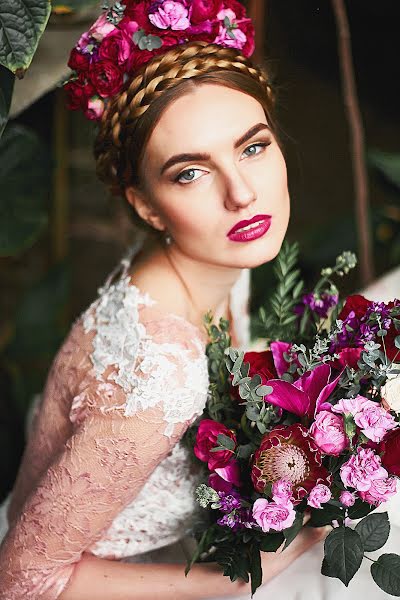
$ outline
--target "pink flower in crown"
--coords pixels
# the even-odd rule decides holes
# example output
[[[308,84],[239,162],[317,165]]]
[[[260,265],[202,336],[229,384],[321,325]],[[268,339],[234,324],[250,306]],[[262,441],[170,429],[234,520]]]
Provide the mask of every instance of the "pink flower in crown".
[[[310,492],[307,502],[308,505],[314,508],[320,509],[323,508],[322,504],[327,502],[331,499],[332,495],[330,489],[326,485],[322,484],[317,484]]]
[[[375,402],[371,402],[371,404],[366,405],[362,411],[357,413],[354,418],[356,424],[360,427],[363,434],[368,438],[374,442],[380,442],[389,430],[394,429],[398,425],[393,416],[389,413],[381,406]]]
[[[101,117],[104,110],[104,102],[101,98],[97,97],[92,97],[88,102],[87,108],[84,114],[90,120],[97,120]]]
[[[99,57],[102,59],[107,59],[114,62],[120,66],[125,64],[134,48],[134,43],[131,36],[127,31],[121,30],[115,30],[106,37],[102,42],[99,48]],[[136,23],[136,31],[138,27]],[[134,33],[135,29],[131,32]]]
[[[246,35],[238,28],[233,29],[232,32],[234,37],[233,38],[228,35],[228,30],[222,23],[219,28],[219,33],[213,43],[242,50],[247,40]],[[224,9],[219,12],[217,16],[220,21],[224,21],[226,17],[229,19],[230,23],[234,23],[236,19],[236,14],[230,9]]]
[[[165,29],[170,28],[174,30],[185,30],[190,26],[190,22],[188,18],[188,11],[182,3],[172,0],[165,0],[159,8],[153,13],[149,14],[148,18],[154,26],[160,29]]]
[[[101,14],[91,27],[87,33],[88,36],[94,38],[98,41],[102,41],[105,36],[106,36],[116,29],[116,27],[106,19],[106,14],[105,13]]]
[[[396,486],[397,482],[395,477],[388,477],[386,478],[373,480],[368,491],[360,492],[360,497],[369,504],[373,504],[377,506],[383,502],[386,502],[388,499],[396,494]]]
[[[190,19],[193,24],[197,24],[208,20],[212,20],[216,18],[218,13],[221,8],[222,4],[222,0],[192,0],[190,12]]]
[[[253,503],[252,515],[257,524],[260,526],[263,532],[269,532],[270,530],[281,531],[292,526],[296,517],[296,513],[291,502],[289,502],[285,505],[267,501],[266,499],[260,498]]]
[[[350,459],[341,466],[340,473],[341,479],[345,486],[354,488],[360,492],[366,492],[371,488],[372,482],[376,479],[387,479],[388,473],[381,465],[381,460],[379,455],[375,454],[373,450],[369,448],[357,447],[357,455],[352,455]]]

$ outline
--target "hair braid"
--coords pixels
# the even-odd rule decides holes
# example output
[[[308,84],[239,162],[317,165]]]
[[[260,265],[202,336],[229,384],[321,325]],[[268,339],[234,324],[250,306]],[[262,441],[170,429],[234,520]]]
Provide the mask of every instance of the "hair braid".
[[[273,108],[274,100],[272,89],[265,75],[260,68],[255,67],[237,50],[201,41],[175,46],[164,53],[153,57],[129,83],[126,88],[113,98],[103,113],[94,147],[94,155],[97,161],[96,172],[100,179],[108,185],[113,195],[122,195],[132,173],[128,160],[130,142],[134,136],[139,122],[143,116],[163,95],[165,91],[175,88],[185,80],[197,78],[211,73],[226,71],[242,74],[255,81],[262,94]]]

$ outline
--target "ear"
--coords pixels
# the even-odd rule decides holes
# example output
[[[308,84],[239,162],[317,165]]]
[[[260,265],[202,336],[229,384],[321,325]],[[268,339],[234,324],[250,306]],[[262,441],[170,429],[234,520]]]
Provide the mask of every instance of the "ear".
[[[148,223],[152,227],[160,231],[164,231],[166,227],[161,217],[154,207],[150,203],[144,192],[132,186],[125,188],[125,195],[128,202],[134,209],[142,220]]]

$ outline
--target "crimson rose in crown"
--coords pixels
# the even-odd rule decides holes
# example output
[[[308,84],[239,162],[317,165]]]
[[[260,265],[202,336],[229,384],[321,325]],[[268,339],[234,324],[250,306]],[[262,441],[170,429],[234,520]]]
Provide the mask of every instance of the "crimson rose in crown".
[[[197,560],[217,561],[232,580],[239,577],[252,583],[252,594],[262,582],[260,551],[275,551],[290,544],[302,528],[305,514],[311,515],[307,526],[333,526],[326,539],[322,575],[340,578],[346,586],[358,570],[365,555],[382,547],[388,539],[390,527],[387,512],[373,513],[374,509],[394,496],[400,474],[400,301],[372,302],[360,295],[349,296],[343,305],[333,278],[345,274],[357,264],[355,255],[346,251],[336,259],[336,266],[322,270],[320,280],[310,293],[306,293],[296,265],[299,247],[285,242],[275,264],[278,285],[267,309],[261,309],[257,332],[270,343],[266,351],[243,353],[231,348],[227,321],[221,320],[219,328],[212,324],[212,314],[207,315],[206,324],[210,338],[208,348],[210,386],[208,402],[202,418],[188,433],[186,441],[199,461],[207,465],[207,481],[196,489],[197,500],[204,509],[205,522],[196,533],[198,548],[186,570]],[[373,580],[387,593],[400,596],[400,558],[390,552],[370,561]]]

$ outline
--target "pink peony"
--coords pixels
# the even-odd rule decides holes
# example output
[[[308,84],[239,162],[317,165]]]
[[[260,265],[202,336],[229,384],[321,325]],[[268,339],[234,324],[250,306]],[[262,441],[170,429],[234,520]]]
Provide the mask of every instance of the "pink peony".
[[[263,532],[269,532],[271,529],[275,531],[281,531],[292,526],[296,516],[296,513],[291,502],[289,502],[285,505],[277,504],[274,502],[268,502],[266,499],[260,498],[254,502],[252,514],[255,521],[261,528]]]
[[[342,465],[340,471],[341,479],[345,486],[352,487],[361,492],[365,492],[369,490],[372,484],[375,479],[385,479],[388,475],[387,471],[381,465],[381,460],[379,455],[375,454],[373,450],[369,448],[357,447],[357,455],[352,455],[348,461]]]
[[[217,438],[219,434],[223,434],[233,439],[236,445],[236,436],[226,426],[210,419],[203,419],[200,423],[196,437],[196,442],[194,448],[194,452],[197,457],[200,460],[208,463],[208,468],[213,471],[224,467],[228,464],[234,454],[228,450],[212,451],[218,444]],[[221,476],[225,479],[221,473],[217,473]]]
[[[156,12],[149,14],[148,18],[154,26],[160,29],[165,29],[170,28],[174,30],[185,30],[190,26],[190,22],[188,18],[188,10],[184,7],[182,3],[171,0],[165,0]]]
[[[388,431],[395,428],[398,425],[393,416],[389,413],[381,406],[375,402],[370,402],[372,403],[364,406],[363,410],[357,413],[354,418],[356,424],[360,427],[362,432],[366,437],[375,442],[380,442]]]
[[[241,486],[240,474],[240,470],[238,461],[232,458],[225,466],[221,467],[216,467],[215,472],[223,479],[227,482],[231,483],[237,486]]]
[[[345,433],[343,418],[325,410],[323,410],[317,414],[315,420],[310,429],[310,433],[319,449],[325,454],[329,455],[338,456],[342,451],[348,447],[348,439]]]
[[[84,115],[91,120],[95,120],[100,119],[104,110],[104,102],[101,98],[97,97],[93,97],[88,101],[88,105]]]
[[[100,15],[93,25],[91,27],[87,33],[87,36],[95,38],[98,41],[102,41],[104,37],[116,29],[116,27],[106,19],[106,15],[104,14]]]
[[[368,399],[358,394],[355,398],[348,398],[341,399],[332,407],[332,411],[341,414],[350,414],[354,416],[363,410],[365,406],[370,406],[376,404]]]
[[[356,499],[354,494],[346,490],[345,490],[341,492],[340,497],[339,499],[342,504],[347,507],[350,507],[354,505]]]
[[[285,505],[291,500],[293,485],[287,480],[281,479],[277,481],[272,485],[272,497],[275,502],[280,505],[282,504]]]
[[[322,484],[317,484],[310,492],[307,502],[308,505],[314,508],[320,509],[322,508],[322,504],[327,502],[331,499],[332,495],[330,489],[326,485]]]
[[[388,477],[386,478],[373,480],[370,487],[367,491],[360,492],[360,496],[362,499],[370,504],[373,504],[377,506],[383,502],[387,501],[388,499],[396,494],[396,486],[397,482],[395,477]]]

